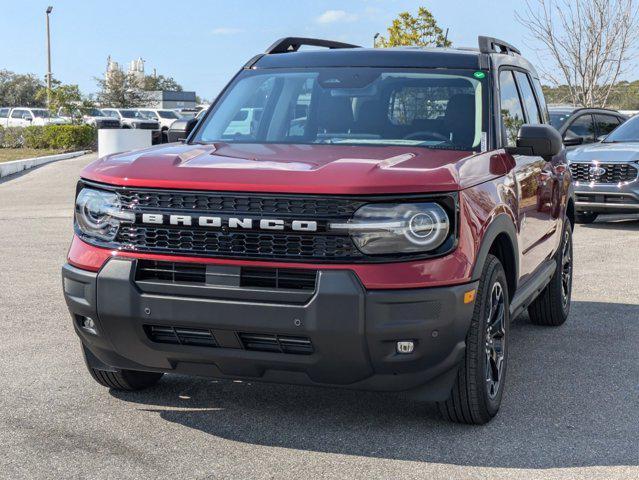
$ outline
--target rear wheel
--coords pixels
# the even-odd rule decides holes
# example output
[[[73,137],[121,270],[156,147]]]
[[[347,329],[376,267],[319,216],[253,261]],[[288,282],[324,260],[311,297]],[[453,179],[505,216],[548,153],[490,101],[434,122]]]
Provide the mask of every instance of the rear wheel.
[[[99,369],[92,367],[88,361],[85,347],[83,347],[83,352],[86,366],[93,379],[101,385],[111,389],[127,391],[133,391],[148,388],[155,385],[162,377],[164,373],[147,372],[128,370],[122,370],[110,371]]]
[[[576,223],[583,224],[590,224],[594,222],[597,218],[598,217],[598,213],[592,212],[577,212],[575,215],[575,219]]]
[[[528,308],[529,315],[532,323],[539,325],[552,326],[559,326],[565,322],[570,312],[572,285],[573,261],[572,234],[572,230],[570,222],[566,220],[561,244],[556,256],[557,266],[556,270],[550,282]]]
[[[438,402],[439,409],[443,417],[454,422],[470,424],[486,424],[499,410],[503,393],[508,351],[507,345],[509,325],[509,302],[507,282],[503,266],[496,257],[489,255],[483,270],[477,293],[477,298],[469,331],[467,335],[465,356],[458,370],[457,377],[449,398],[443,402]]]

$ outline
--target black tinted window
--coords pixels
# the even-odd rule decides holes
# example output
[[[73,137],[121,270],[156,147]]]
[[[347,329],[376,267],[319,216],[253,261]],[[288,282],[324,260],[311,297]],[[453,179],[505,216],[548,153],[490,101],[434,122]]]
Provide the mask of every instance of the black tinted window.
[[[595,141],[595,128],[593,120],[591,115],[582,115],[575,120],[569,127],[564,137],[576,136],[584,139],[583,143],[591,143]]]
[[[596,114],[595,117],[595,121],[597,124],[597,135],[600,137],[606,136],[614,130],[621,122],[618,118],[612,115]]]
[[[523,108],[518,93],[512,71],[502,70],[500,73],[500,90],[502,129],[505,135],[506,145],[515,147],[518,130],[524,123],[524,117]]]
[[[541,120],[539,111],[533,90],[527,75],[524,73],[517,71],[515,74],[526,109],[527,115],[527,123],[532,124],[537,124],[541,123]]]

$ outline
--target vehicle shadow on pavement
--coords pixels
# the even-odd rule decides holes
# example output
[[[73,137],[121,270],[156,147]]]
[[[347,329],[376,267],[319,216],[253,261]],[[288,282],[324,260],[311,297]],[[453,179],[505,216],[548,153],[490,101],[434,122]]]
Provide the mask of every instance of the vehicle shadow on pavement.
[[[155,389],[133,393],[111,392],[114,396],[146,411],[157,412],[162,419],[219,437],[245,443],[320,452],[470,466],[526,468],[553,468],[587,466],[639,466],[638,421],[639,399],[639,305],[586,302],[573,302],[571,315],[564,327],[552,328],[533,326],[525,315],[513,321],[507,389],[501,411],[489,425],[479,427],[450,424],[440,419],[434,406],[409,400],[399,395],[359,392],[332,389],[196,379],[168,375]]]

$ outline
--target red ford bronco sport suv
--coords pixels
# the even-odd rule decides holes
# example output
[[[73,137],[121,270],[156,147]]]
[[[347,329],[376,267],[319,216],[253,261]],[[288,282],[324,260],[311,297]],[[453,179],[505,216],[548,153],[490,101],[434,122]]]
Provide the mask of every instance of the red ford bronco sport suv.
[[[551,127],[537,73],[514,47],[493,38],[479,37],[479,49],[410,48],[368,49],[337,42],[300,38],[284,38],[245,64],[183,142],[103,157],[84,169],[77,187],[74,236],[62,274],[64,292],[91,376],[100,384],[114,389],[133,390],[151,386],[167,373],[382,391],[403,391],[419,399],[438,402],[443,416],[453,421],[480,424],[496,415],[503,395],[510,341],[509,320],[527,309],[534,324],[561,325],[570,310],[574,206],[570,176],[559,134]],[[302,44],[328,48],[300,51]]]

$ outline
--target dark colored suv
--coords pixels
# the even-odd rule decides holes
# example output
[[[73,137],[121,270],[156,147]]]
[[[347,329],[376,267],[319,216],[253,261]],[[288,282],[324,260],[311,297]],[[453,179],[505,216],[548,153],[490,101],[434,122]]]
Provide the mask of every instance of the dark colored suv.
[[[75,233],[62,275],[64,292],[91,376],[100,384],[115,389],[132,390],[152,386],[168,373],[407,393],[419,399],[438,402],[442,414],[453,421],[482,424],[496,415],[503,396],[510,341],[509,320],[527,309],[534,324],[557,326],[565,322],[571,308],[573,203],[571,178],[559,133],[550,125],[537,73],[516,48],[493,38],[479,37],[479,49],[408,48],[368,49],[337,42],[299,38],[284,38],[245,64],[182,143],[103,157],[82,171],[75,206]],[[260,112],[249,122],[238,118],[245,111]],[[328,48],[298,51],[303,44]]]
[[[566,106],[552,106],[549,108],[550,122],[559,132],[567,149],[572,149],[577,146],[591,144],[602,140],[617,127],[626,121],[627,117],[615,110],[592,108],[582,108]]]

